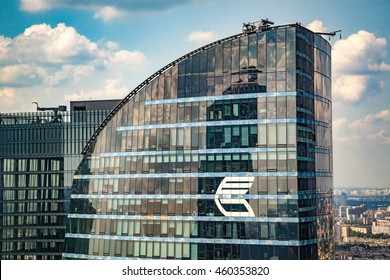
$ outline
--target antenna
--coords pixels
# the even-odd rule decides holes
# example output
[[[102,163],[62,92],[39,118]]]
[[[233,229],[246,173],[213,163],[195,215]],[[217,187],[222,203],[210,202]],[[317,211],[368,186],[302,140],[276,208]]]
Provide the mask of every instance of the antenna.
[[[37,108],[37,112],[39,109],[39,107],[38,102],[32,102],[32,104],[36,104]]]
[[[259,21],[244,23],[243,24],[243,29],[242,29],[244,33],[250,33],[258,31],[264,31],[269,30],[271,25],[274,25],[274,22],[270,21],[267,17],[266,19],[262,19]],[[257,27],[256,24],[256,23],[259,23]]]
[[[38,102],[32,102],[32,104],[36,104],[37,106],[37,111],[53,111],[54,113],[53,119],[52,122],[61,122],[62,118],[60,113],[59,115],[59,111],[66,111],[67,107],[63,105],[61,105],[57,107],[40,107],[38,106]]]
[[[256,27],[254,23],[249,22],[247,23],[243,23],[243,31],[244,33],[248,33],[255,32],[256,31]]]
[[[263,19],[260,21],[259,28],[261,31],[265,31],[269,29],[271,25],[274,25],[274,22],[270,21],[267,17],[265,20]]]
[[[332,36],[332,37],[336,35],[338,33],[340,33],[339,37],[340,41],[342,37],[341,35],[341,31],[343,30],[335,30],[337,31],[327,32],[315,32],[315,34],[322,35],[324,35],[329,36],[329,40],[330,40],[330,36]]]

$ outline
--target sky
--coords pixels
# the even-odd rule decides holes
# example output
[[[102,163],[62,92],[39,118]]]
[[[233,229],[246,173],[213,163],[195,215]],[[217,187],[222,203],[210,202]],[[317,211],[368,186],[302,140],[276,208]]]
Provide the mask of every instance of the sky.
[[[123,98],[139,84],[155,72],[177,58],[205,44],[241,32],[243,23],[256,21],[266,18],[274,21],[276,25],[299,22],[312,30],[329,32],[342,29],[341,38],[337,35],[329,40],[332,45],[334,181],[335,186],[383,187],[390,186],[390,61],[389,57],[390,41],[390,0],[329,0],[325,1],[307,0],[240,1],[230,0],[63,0],[0,0],[0,113],[35,111],[36,107],[31,102],[38,102],[41,107],[51,107],[59,105],[69,105],[70,100]]]

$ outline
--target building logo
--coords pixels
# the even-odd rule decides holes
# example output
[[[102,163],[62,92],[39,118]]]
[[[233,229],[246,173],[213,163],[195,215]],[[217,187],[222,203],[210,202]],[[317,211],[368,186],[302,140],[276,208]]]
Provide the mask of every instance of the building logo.
[[[241,197],[248,192],[252,185],[255,177],[225,177],[219,185],[214,197],[215,202],[218,208],[224,216],[233,217],[255,217],[253,210],[246,199]],[[240,205],[242,210],[238,211],[229,211],[225,209],[227,208],[229,209],[234,205]],[[247,211],[242,211],[244,207]]]

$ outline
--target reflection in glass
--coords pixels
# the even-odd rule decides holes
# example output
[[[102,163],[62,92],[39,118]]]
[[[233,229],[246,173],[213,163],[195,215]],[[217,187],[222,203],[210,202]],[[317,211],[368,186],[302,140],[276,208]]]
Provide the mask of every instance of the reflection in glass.
[[[331,258],[333,249],[325,250],[319,240],[329,240],[327,246],[331,248],[330,230],[316,232],[316,225],[331,226],[331,207],[324,213],[300,205],[315,200],[323,178],[314,172],[324,171],[324,178],[331,178],[331,163],[330,152],[319,155],[317,147],[324,147],[320,151],[331,151],[330,123],[330,80],[328,76],[330,58],[325,46],[316,41],[321,50],[313,50],[313,34],[299,26],[285,26],[261,32],[240,35],[190,54],[168,71],[163,71],[142,90],[143,98],[129,98],[127,112],[129,121],[123,120],[112,133],[102,132],[99,137],[102,144],[110,143],[109,151],[103,144],[101,150],[90,149],[93,158],[108,158],[94,168],[93,177],[80,177],[79,181],[89,181],[94,188],[107,176],[117,176],[113,182],[104,183],[102,192],[93,189],[93,193],[112,195],[130,194],[138,197],[121,197],[123,204],[114,197],[99,205],[97,211],[114,215],[107,223],[99,218],[99,232],[104,238],[92,238],[88,246],[100,247],[91,251],[104,258],[104,254],[116,254],[120,257],[190,259],[306,259]],[[128,239],[123,239],[121,246],[127,245],[127,250],[117,250],[116,243],[111,242],[111,234],[124,235]],[[331,199],[332,182],[327,180],[323,199],[317,199],[322,204]],[[75,206],[72,211],[78,214],[85,212]],[[129,223],[129,230],[123,228],[122,219]],[[68,248],[67,254],[76,251],[74,246]],[[145,125],[126,131],[132,125]],[[124,208],[125,200],[134,202]],[[113,126],[119,117],[113,116]],[[69,236],[69,243],[77,237]],[[89,197],[91,201],[97,202],[97,198]],[[125,168],[121,168],[121,162],[125,162]],[[309,197],[301,198],[303,192]]]

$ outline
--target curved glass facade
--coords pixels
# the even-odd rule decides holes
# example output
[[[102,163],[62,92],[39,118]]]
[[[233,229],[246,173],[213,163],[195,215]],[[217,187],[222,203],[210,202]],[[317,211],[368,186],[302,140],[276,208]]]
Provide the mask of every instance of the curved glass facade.
[[[113,259],[117,258],[202,259],[333,259],[332,173],[330,44],[321,37],[298,25],[271,28],[265,31],[239,34],[201,48],[170,64],[140,86],[117,107],[88,145],[83,160],[75,174],[66,237],[65,259]]]

